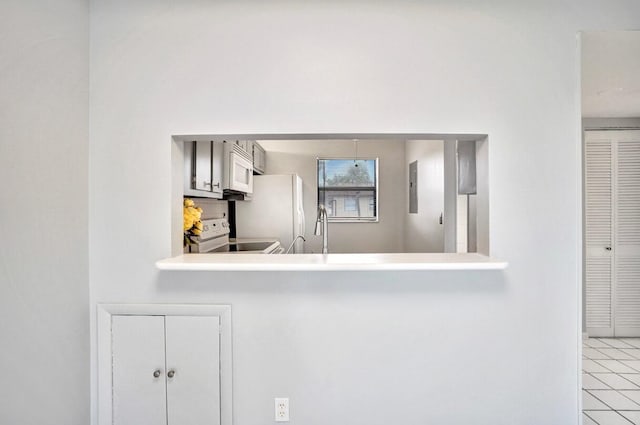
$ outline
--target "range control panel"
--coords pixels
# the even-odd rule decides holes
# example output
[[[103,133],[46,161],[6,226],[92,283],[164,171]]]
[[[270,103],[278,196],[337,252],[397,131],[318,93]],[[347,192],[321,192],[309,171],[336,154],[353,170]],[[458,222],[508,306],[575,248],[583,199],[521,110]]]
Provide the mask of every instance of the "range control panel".
[[[203,220],[203,230],[199,240],[203,240],[202,241],[230,234],[230,229],[228,221],[224,218],[220,219],[207,219]]]

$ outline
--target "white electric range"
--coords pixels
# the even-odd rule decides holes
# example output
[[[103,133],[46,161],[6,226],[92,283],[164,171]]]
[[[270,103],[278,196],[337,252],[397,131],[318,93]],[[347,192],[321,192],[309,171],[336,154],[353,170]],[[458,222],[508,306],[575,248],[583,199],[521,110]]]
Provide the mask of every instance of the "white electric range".
[[[230,227],[226,219],[221,219],[207,219],[203,220],[203,230],[196,243],[191,246],[191,253],[245,253],[280,254],[284,252],[284,249],[277,238],[241,238],[229,239]]]

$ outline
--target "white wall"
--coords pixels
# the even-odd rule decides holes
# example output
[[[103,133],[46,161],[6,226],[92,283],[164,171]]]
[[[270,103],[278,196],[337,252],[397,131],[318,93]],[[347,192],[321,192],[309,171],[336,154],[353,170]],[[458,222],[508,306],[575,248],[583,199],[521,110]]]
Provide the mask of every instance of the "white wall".
[[[404,200],[406,189],[404,165],[404,142],[397,140],[363,140],[358,142],[358,158],[379,158],[379,223],[329,223],[329,251],[336,253],[361,252],[403,252]],[[311,140],[269,141],[265,140],[260,142],[267,152],[267,173],[273,174],[296,173],[302,177],[304,184],[304,206],[307,225],[305,251],[322,252],[322,236],[314,236],[314,229],[317,216],[317,158],[352,158],[355,153],[354,141],[329,140],[325,141]]]
[[[618,118],[627,117],[631,118],[640,116],[640,96],[638,96],[638,75],[640,75],[640,31],[612,31],[587,31],[581,34],[581,51],[583,67],[581,75],[582,117],[603,117]]]
[[[467,195],[457,195],[456,206],[457,211],[456,222],[456,252],[460,253],[464,253],[468,252],[468,200]]]
[[[91,34],[90,273],[92,306],[99,302],[169,302],[232,303],[234,326],[234,408],[236,425],[272,422],[274,396],[291,397],[292,424],[578,424],[580,187],[578,58],[576,31],[585,28],[628,28],[637,26],[640,4],[634,0],[601,0],[448,2],[243,2],[140,0],[93,1]],[[479,133],[490,135],[491,254],[510,263],[506,272],[338,273],[159,273],[153,263],[171,252],[171,134],[310,133],[362,132]]]
[[[457,141],[445,143],[443,156],[444,158],[444,215],[443,223],[444,227],[444,252],[449,253],[454,253],[458,252],[458,237],[457,233],[458,229],[458,204],[457,206],[458,197],[457,193],[458,189],[458,168]]]
[[[0,156],[0,366],[0,424],[86,424],[89,419],[89,363],[88,202],[88,23],[89,3],[80,0],[41,1],[25,0],[0,1]]]
[[[475,232],[476,237],[475,241],[476,252],[489,255],[491,251],[490,244],[490,202],[491,194],[490,190],[489,159],[489,151],[488,140],[485,139],[476,141],[476,173],[477,193],[473,199],[472,206],[475,213]]]
[[[440,215],[444,213],[444,145],[444,141],[430,140],[408,140],[406,144],[406,176],[408,180],[408,165],[414,161],[418,160],[418,212],[406,215],[404,234],[405,238],[404,242],[405,252],[444,252],[444,226],[439,222]]]

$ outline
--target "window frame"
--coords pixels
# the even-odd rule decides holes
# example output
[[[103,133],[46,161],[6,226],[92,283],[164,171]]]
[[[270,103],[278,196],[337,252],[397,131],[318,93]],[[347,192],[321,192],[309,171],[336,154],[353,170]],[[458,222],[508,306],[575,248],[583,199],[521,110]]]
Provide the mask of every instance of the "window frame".
[[[316,210],[321,203],[320,194],[324,189],[321,190],[319,183],[320,161],[343,160],[353,161],[354,159],[358,161],[374,161],[374,184],[373,188],[374,192],[374,204],[375,206],[374,217],[331,217],[327,215],[328,221],[334,223],[377,223],[381,220],[379,218],[380,204],[379,181],[379,157],[360,157],[356,158],[350,157],[316,157],[316,171],[315,175],[316,189]],[[349,187],[342,189],[346,191],[354,191],[359,190],[358,187]],[[371,191],[368,187],[366,191]]]

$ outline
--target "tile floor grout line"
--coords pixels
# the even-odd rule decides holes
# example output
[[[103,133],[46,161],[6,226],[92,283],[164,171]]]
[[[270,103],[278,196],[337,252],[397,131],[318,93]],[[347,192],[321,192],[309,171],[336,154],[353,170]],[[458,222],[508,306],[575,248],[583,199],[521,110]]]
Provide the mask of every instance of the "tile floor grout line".
[[[616,348],[614,347],[610,344],[605,341],[604,341],[601,339],[597,339],[598,341],[603,343],[612,348]]]
[[[634,423],[632,422],[623,415],[618,412],[619,411],[613,410],[613,412],[617,414],[619,416],[629,424],[634,425]],[[591,419],[599,425],[602,425],[598,422],[592,417],[586,413],[585,413]]]
[[[590,418],[590,419],[596,423],[596,425],[600,425],[600,423],[598,422],[593,418],[586,413],[586,411],[583,411],[583,414]]]
[[[602,409],[582,410],[585,411],[613,411],[617,412],[620,410],[617,410],[593,393],[590,391],[617,391],[615,390],[584,390],[586,391],[597,400],[604,404],[604,405],[608,407],[608,409]]]
[[[630,399],[618,390],[590,390],[582,389],[609,408],[610,409],[596,409],[584,410],[583,408],[583,413],[595,411],[612,411],[617,413],[626,419],[628,419],[618,412],[635,412],[640,411],[640,405],[638,405],[638,409],[616,409],[614,408],[596,395],[590,391],[613,391],[618,393],[622,396],[628,399],[632,402],[637,405],[637,404],[634,400]]]
[[[601,354],[606,355],[604,356],[610,357],[607,354],[600,351],[599,348],[602,349],[609,349],[614,347],[601,347],[597,348],[589,347],[590,348],[597,351]]]
[[[606,406],[610,408],[606,410],[615,411],[615,409],[605,402],[601,399],[596,396],[596,395],[590,392],[594,390],[584,390],[586,391],[590,394],[595,398]],[[600,390],[603,391],[607,391],[605,390]]]
[[[591,348],[591,349],[596,351],[602,355],[603,355],[607,358],[603,359],[590,359],[593,360],[615,360],[605,353],[602,352],[595,348],[589,347],[586,348]],[[584,352],[584,346],[583,348],[583,354]]]
[[[634,400],[627,396],[622,392],[620,391],[640,391],[640,390],[615,390],[617,391],[624,397],[626,398],[635,404],[638,405],[638,411],[640,411],[640,404]]]
[[[594,359],[588,359],[594,362],[607,370],[612,373],[616,373],[615,372],[603,365],[599,363]]]
[[[634,375],[635,374],[640,374],[640,372],[634,373],[624,372],[618,373],[597,362],[596,360],[589,359],[604,368],[610,372],[588,372],[583,369],[582,372],[590,375],[601,382],[607,385],[607,383],[597,377],[596,375],[601,374],[611,374],[616,375],[635,386],[639,388],[635,389],[636,388],[629,389],[624,389],[627,390],[636,391],[640,391],[640,385],[639,385],[622,375],[621,373]]]
[[[598,425],[601,425],[600,422],[597,421],[592,417],[585,412],[584,414],[586,415]]]
[[[640,385],[639,385],[632,381],[628,379],[624,376],[621,374],[615,374],[621,377],[623,379],[638,387],[638,389],[631,389],[631,391],[640,391]]]
[[[620,361],[615,359],[598,359],[598,360],[594,359],[592,360],[597,363],[603,367],[609,370],[613,373],[619,374],[620,373],[629,373],[633,374],[636,373],[640,373],[640,372],[617,372],[612,369],[611,369],[603,364],[602,364],[598,361],[600,360],[606,360],[604,361],[613,360],[628,368],[629,368],[635,371],[635,369],[631,368],[632,367],[626,365]]]
[[[608,389],[613,389],[610,385],[603,381],[599,379],[591,373],[586,373],[595,379],[608,387],[610,388]],[[598,390],[596,389],[590,389],[593,390]],[[588,388],[587,390],[589,390]]]
[[[625,341],[624,342],[624,338],[606,338],[609,339],[613,339],[621,342],[628,345],[630,347],[623,347],[626,348],[639,348],[630,344]],[[594,338],[605,344],[613,348],[619,348],[612,345],[600,338]]]

